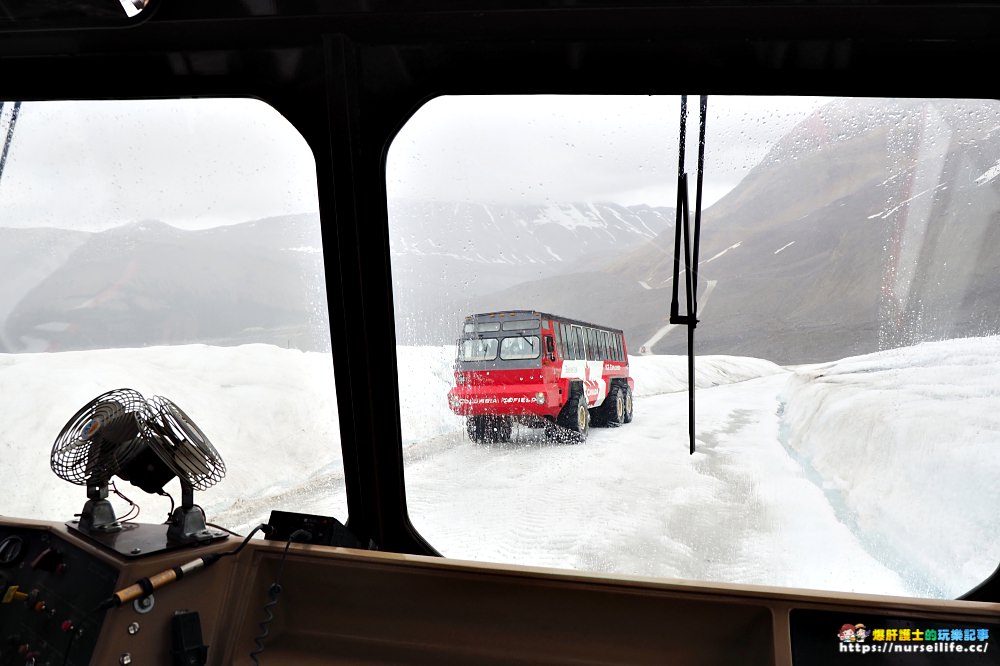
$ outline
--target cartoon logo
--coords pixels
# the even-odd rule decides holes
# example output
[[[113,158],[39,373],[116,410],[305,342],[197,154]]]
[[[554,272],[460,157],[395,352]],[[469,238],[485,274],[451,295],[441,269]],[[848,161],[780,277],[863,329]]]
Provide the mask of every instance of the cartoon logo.
[[[864,642],[871,633],[862,622],[857,624],[843,624],[838,633],[838,637],[840,641],[845,643]]]

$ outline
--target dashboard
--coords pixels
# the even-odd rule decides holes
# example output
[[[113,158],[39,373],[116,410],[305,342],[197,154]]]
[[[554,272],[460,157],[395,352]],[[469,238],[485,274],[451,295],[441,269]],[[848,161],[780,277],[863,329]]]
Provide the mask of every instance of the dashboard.
[[[87,552],[65,535],[26,526],[5,527],[0,529],[0,625],[3,629],[0,663],[46,663],[69,654],[71,661],[85,663],[95,648],[104,617],[91,611],[113,593],[118,576],[114,564]]]
[[[253,654],[259,664],[483,664],[630,663],[731,664],[736,653],[748,665],[834,664],[854,655],[867,663],[1000,664],[1000,652],[988,650],[1000,627],[996,621],[1000,604],[899,598],[585,574],[538,568],[487,564],[265,539],[250,540],[242,551],[120,606],[95,611],[117,590],[207,554],[234,551],[240,542],[235,537],[206,545],[129,558],[61,524],[0,519],[0,550],[5,603],[0,608],[0,664],[247,664]],[[838,634],[844,624],[862,624],[879,637],[843,642]],[[960,633],[936,641],[925,641],[927,629]],[[942,645],[914,655],[912,645]],[[885,646],[912,646],[909,652],[884,651]]]

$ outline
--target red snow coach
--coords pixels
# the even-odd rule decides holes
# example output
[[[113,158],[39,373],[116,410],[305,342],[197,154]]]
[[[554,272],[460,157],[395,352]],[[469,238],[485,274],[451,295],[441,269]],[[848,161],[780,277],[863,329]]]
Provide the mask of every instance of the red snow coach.
[[[455,385],[448,393],[449,406],[457,415],[466,416],[469,437],[474,441],[501,442],[510,440],[513,421],[532,427],[544,427],[547,438],[585,441],[591,423],[615,427],[631,421],[634,381],[629,375],[627,351],[622,331],[535,311],[506,311],[466,316],[458,350],[455,372]]]

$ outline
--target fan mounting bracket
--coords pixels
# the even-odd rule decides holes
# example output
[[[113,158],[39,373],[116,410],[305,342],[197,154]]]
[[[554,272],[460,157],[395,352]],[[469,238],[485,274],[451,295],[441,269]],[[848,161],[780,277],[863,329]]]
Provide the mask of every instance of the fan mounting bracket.
[[[169,524],[122,523],[122,529],[116,532],[98,533],[81,529],[78,520],[65,523],[71,533],[83,539],[97,544],[127,559],[134,559],[178,549],[190,549],[193,545],[213,543],[218,540],[228,538],[225,532],[209,530],[213,535],[208,539],[195,542],[178,542],[169,540],[167,535]]]

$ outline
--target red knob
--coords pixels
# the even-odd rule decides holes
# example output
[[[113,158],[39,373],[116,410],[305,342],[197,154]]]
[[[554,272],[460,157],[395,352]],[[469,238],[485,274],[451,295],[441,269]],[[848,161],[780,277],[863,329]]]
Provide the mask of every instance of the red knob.
[[[70,620],[66,620],[61,623],[60,627],[61,631],[66,632],[71,632],[74,628],[74,623]]]

